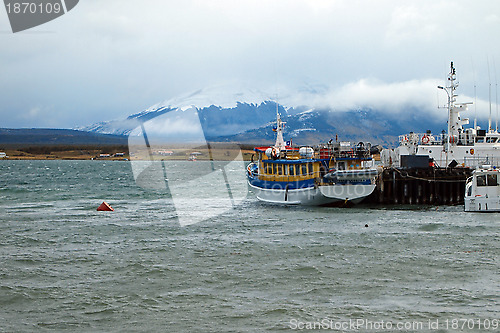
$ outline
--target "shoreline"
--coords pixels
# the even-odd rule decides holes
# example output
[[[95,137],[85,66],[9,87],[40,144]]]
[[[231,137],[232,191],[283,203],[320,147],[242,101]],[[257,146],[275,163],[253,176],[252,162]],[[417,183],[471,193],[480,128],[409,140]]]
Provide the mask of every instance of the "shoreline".
[[[88,151],[76,150],[62,151],[58,151],[40,154],[26,152],[21,150],[11,149],[1,150],[6,153],[7,157],[3,158],[0,158],[0,161],[9,160],[83,160],[106,161],[130,161],[131,159],[130,154],[127,152],[122,155],[116,156],[116,153],[112,153],[107,156],[101,156],[102,153],[98,150]],[[230,161],[234,159],[234,154],[230,154],[226,155],[222,154],[214,154],[212,160],[208,154],[204,154],[196,158],[197,161],[207,161],[211,160],[224,161]],[[154,160],[173,161],[189,161],[190,154],[185,154],[181,156],[154,156]],[[243,160],[250,161],[253,150],[242,150]],[[146,161],[151,160],[145,156],[142,158],[131,158],[134,160],[142,160]]]

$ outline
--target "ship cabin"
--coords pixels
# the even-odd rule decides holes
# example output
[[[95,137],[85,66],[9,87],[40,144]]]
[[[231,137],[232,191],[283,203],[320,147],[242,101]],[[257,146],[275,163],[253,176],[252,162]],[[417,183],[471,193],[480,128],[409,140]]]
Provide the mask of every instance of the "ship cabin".
[[[499,169],[488,165],[477,169],[474,171],[472,176],[467,179],[465,194],[465,211],[500,211],[500,173]]]
[[[339,143],[335,146],[328,146],[317,148],[316,150],[311,147],[294,148],[290,147],[280,151],[272,147],[258,147],[254,149],[258,156],[257,168],[254,171],[254,185],[263,187],[276,186],[283,186],[291,189],[296,188],[312,187],[318,185],[329,185],[333,183],[349,183],[351,180],[341,180],[328,176],[337,170],[361,170],[372,164],[372,160],[369,151],[360,146],[351,149],[349,143]]]
[[[500,174],[498,169],[489,168],[485,170],[480,169],[474,172],[473,176],[468,178],[466,184],[466,196],[471,197],[478,197],[482,196],[489,197],[500,197]]]

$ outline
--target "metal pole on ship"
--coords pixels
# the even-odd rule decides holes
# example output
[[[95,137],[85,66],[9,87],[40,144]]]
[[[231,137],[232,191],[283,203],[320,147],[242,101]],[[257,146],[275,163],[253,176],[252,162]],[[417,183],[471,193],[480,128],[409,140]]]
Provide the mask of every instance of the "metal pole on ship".
[[[447,106],[448,112],[448,129],[447,136],[445,139],[445,146],[444,144],[445,149],[446,163],[446,167],[448,164],[448,154],[450,142],[450,137],[451,127],[450,129],[451,123],[451,118],[450,120],[451,112],[451,99],[450,94],[446,88],[442,86],[439,86],[436,88],[444,90],[447,94],[448,100],[448,108]]]

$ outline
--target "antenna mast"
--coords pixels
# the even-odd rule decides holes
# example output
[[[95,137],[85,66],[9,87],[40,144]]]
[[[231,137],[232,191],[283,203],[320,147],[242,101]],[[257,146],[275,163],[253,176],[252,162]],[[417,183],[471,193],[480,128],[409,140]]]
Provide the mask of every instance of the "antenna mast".
[[[489,82],[489,113],[488,128],[488,132],[491,133],[492,131],[492,114],[491,95],[491,79],[489,63],[489,57],[487,57],[488,72]]]
[[[477,130],[477,99],[476,80],[476,76],[473,60],[472,63],[473,74],[474,84],[474,130]]]
[[[495,60],[493,57],[493,62],[495,74],[495,95],[496,113],[496,132],[498,132],[498,119],[499,115],[498,110],[498,89],[497,74]]]

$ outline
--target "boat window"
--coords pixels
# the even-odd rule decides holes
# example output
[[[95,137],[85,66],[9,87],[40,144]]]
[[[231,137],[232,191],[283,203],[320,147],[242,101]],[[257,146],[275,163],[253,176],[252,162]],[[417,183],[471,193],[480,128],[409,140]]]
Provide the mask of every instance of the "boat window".
[[[282,175],[282,166],[280,163],[277,167],[278,171],[278,175]]]
[[[312,163],[308,163],[308,168],[309,174],[313,174],[313,165]]]
[[[477,143],[484,143],[484,137],[477,137],[476,140]]]
[[[480,175],[478,176],[477,177],[477,181],[476,179],[477,185],[478,186],[486,186],[486,175]]]
[[[307,175],[307,168],[306,164],[301,164],[302,171],[302,175]]]
[[[300,164],[296,164],[295,167],[295,173],[296,175],[300,175]]]
[[[497,178],[497,174],[488,174],[487,177],[487,185],[490,186],[496,186],[498,185]]]
[[[289,166],[289,175],[293,176],[294,174],[294,166],[295,165],[291,164]]]
[[[273,172],[272,168],[272,164],[268,163],[267,164],[267,172],[268,174],[272,174]]]
[[[284,175],[288,175],[288,165],[283,165],[283,173]]]
[[[340,162],[338,164],[338,169],[341,170],[345,170],[346,166],[346,165],[344,161]]]
[[[272,172],[273,174],[277,174],[277,165],[276,164],[272,164]]]

